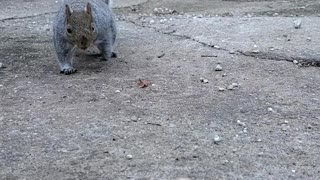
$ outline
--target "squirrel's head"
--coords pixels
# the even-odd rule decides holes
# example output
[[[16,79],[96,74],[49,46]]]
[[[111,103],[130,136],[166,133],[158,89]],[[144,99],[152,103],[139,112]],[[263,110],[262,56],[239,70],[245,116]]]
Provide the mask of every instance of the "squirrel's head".
[[[94,41],[95,40],[97,35],[95,23],[93,22],[92,9],[91,4],[89,3],[88,2],[84,10],[72,10],[68,4],[65,7],[65,32],[67,40],[79,48],[84,50],[91,46]]]

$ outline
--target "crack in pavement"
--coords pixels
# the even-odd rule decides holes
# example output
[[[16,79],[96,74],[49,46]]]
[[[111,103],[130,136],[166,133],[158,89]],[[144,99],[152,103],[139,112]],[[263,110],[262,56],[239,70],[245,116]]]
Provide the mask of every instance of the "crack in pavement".
[[[320,67],[320,59],[318,58],[296,57],[291,57],[287,55],[283,55],[274,53],[267,52],[269,53],[263,52],[253,52],[247,51],[237,50],[236,49],[237,55],[241,55],[243,56],[256,58],[269,60],[280,61],[294,62],[296,60],[299,64],[300,65],[305,67],[310,66]],[[161,33],[161,34],[170,36],[177,37],[187,40],[191,40],[192,41],[201,44],[206,47],[226,52],[230,52],[230,50],[223,48],[219,47],[219,46],[203,42],[189,36],[185,35],[175,34],[177,30],[167,31],[162,31],[156,28],[157,27],[147,26],[136,22],[136,21],[125,18],[119,18],[120,21],[124,21],[129,22],[139,27],[152,29],[156,32]],[[0,21],[4,22],[5,21],[21,19],[25,19],[43,16],[48,15],[56,14],[58,12],[54,11],[56,12],[48,12],[40,14],[18,17],[12,17],[1,19]],[[135,6],[141,6],[142,4],[150,2],[152,0],[148,0],[137,5],[132,5]],[[115,8],[113,9],[118,9],[125,8],[127,7],[123,7],[119,8]]]
[[[241,55],[243,56],[256,58],[268,60],[278,61],[282,61],[293,62],[296,60],[300,66],[306,67],[311,66],[320,67],[320,59],[315,58],[299,57],[290,57],[290,56],[273,53],[267,52],[269,53],[263,52],[252,52],[248,51],[236,50],[235,52],[239,53],[236,55]],[[152,29],[157,32],[165,35],[177,37],[187,40],[191,40],[192,41],[203,45],[203,46],[211,48],[217,50],[227,52],[231,52],[228,49],[219,47],[218,45],[215,45],[203,42],[189,36],[185,35],[175,34],[176,30],[174,30],[170,32],[165,32],[158,29],[156,27],[148,26],[138,23],[136,21],[124,18],[123,21],[126,21],[131,23],[139,27]]]
[[[318,58],[297,57],[294,57],[283,54],[276,53],[272,53],[268,52],[269,53],[264,52],[260,52],[256,53],[254,52],[237,50],[237,52],[244,56],[257,58],[262,59],[272,60],[277,61],[285,61],[292,62],[297,61],[298,64],[305,67],[310,66],[320,67],[320,59]]]
[[[56,14],[59,11],[56,11],[52,12],[48,12],[34,15],[22,16],[18,17],[20,16],[15,16],[2,19],[0,19],[0,21],[4,22],[5,21],[15,20],[20,19],[26,19],[30,18],[43,16],[48,15]],[[147,1],[139,3],[139,4],[132,5],[128,6],[120,7],[114,7],[111,9],[118,10],[124,9],[128,8],[133,7],[138,7],[150,2],[152,0],[147,0]]]
[[[14,20],[21,19],[25,19],[37,17],[48,15],[56,14],[58,12],[48,12],[40,14],[25,16],[17,17],[17,16],[1,19],[0,20],[0,21],[4,22],[5,21]]]

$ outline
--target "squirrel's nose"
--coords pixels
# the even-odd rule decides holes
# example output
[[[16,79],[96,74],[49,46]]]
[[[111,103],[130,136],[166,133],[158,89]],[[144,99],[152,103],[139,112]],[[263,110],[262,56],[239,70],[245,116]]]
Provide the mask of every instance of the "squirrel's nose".
[[[81,44],[82,46],[86,46],[88,41],[88,39],[86,37],[82,36],[81,39]]]

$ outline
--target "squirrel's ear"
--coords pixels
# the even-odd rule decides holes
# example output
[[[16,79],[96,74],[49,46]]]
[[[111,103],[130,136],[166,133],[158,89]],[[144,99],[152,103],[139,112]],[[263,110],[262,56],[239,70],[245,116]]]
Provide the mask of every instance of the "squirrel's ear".
[[[92,9],[91,4],[92,3],[88,2],[85,10],[89,15],[92,15]]]
[[[65,6],[66,9],[65,10],[66,16],[67,18],[71,16],[72,12],[72,11],[69,5],[67,3]]]

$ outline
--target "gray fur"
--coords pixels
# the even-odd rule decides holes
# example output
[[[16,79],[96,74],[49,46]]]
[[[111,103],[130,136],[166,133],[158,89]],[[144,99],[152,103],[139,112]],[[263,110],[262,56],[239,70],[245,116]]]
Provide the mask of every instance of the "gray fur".
[[[113,51],[117,33],[116,25],[114,19],[110,6],[111,0],[65,0],[61,6],[56,16],[55,20],[53,24],[53,39],[59,65],[62,73],[67,74],[71,74],[77,71],[73,66],[72,60],[73,52],[75,48],[75,44],[67,41],[66,36],[66,32],[65,17],[66,19],[65,10],[65,5],[68,4],[72,10],[84,10],[88,2],[90,2],[92,9],[93,22],[95,23],[96,32],[97,34],[96,39],[93,39],[94,44],[93,45],[97,46],[106,60],[116,56],[116,55]]]

